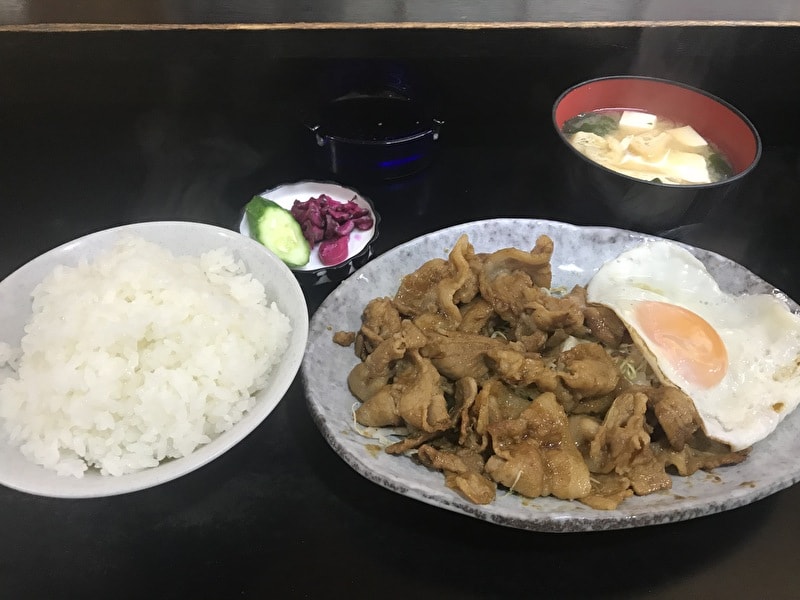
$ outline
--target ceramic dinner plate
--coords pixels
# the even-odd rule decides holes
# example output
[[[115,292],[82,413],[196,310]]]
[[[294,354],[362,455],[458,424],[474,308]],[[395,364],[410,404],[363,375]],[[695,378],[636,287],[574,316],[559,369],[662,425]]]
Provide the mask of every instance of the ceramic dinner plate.
[[[243,261],[248,271],[264,285],[267,298],[276,302],[280,310],[289,317],[293,328],[288,347],[280,362],[273,367],[265,387],[255,395],[256,405],[230,429],[185,457],[165,461],[156,467],[120,476],[102,476],[96,471],[87,471],[82,478],[62,476],[28,461],[17,448],[9,444],[5,435],[0,435],[0,484],[23,491],[43,496],[76,498],[109,496],[152,487],[180,477],[217,458],[252,432],[275,408],[292,382],[300,366],[307,338],[308,324],[307,308],[301,288],[289,269],[256,241],[229,230],[200,223],[178,222],[153,222],[123,226],[91,234],[53,249],[31,261],[0,282],[0,340],[15,346],[19,345],[24,326],[31,316],[31,294],[33,287],[58,265],[75,265],[81,258],[90,260],[101,252],[110,249],[123,235],[135,235],[160,244],[177,255],[198,255],[203,252],[225,246],[239,259]],[[3,376],[11,374],[10,369],[3,368]]]
[[[354,274],[329,295],[311,320],[308,349],[301,370],[312,416],[330,446],[358,473],[378,484],[405,496],[442,508],[506,526],[539,531],[564,532],[628,528],[686,520],[746,505],[800,481],[800,411],[793,412],[768,438],[756,444],[744,463],[686,477],[673,476],[673,486],[670,490],[625,500],[615,511],[596,510],[580,503],[548,498],[529,499],[500,489],[493,504],[476,506],[445,486],[443,474],[414,463],[410,458],[387,455],[380,447],[394,440],[389,430],[363,428],[355,425],[353,411],[357,401],[347,388],[346,375],[358,361],[352,347],[342,347],[332,342],[333,333],[340,330],[357,331],[362,309],[371,298],[394,295],[402,276],[417,269],[426,259],[445,257],[460,235],[466,233],[477,252],[489,252],[505,247],[531,248],[539,234],[547,234],[554,240],[553,286],[585,285],[602,264],[627,249],[653,237],[619,229],[575,226],[551,221],[515,219],[499,219],[458,225],[411,241],[373,260]],[[705,265],[727,293],[781,293],[743,267],[719,255],[704,250],[688,247]],[[794,313],[800,310],[795,302],[785,299]]]

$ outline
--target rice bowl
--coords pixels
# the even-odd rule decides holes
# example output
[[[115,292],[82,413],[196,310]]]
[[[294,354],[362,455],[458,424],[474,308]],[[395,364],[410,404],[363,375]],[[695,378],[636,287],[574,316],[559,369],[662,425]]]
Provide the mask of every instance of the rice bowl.
[[[18,347],[25,333],[25,324],[31,320],[31,295],[38,284],[60,264],[70,268],[108,254],[117,242],[132,236],[157,244],[177,256],[209,254],[211,269],[230,269],[230,254],[252,275],[253,290],[263,287],[267,304],[275,303],[274,312],[263,310],[279,320],[266,320],[261,328],[255,327],[250,339],[244,331],[250,328],[254,315],[225,297],[215,298],[207,315],[200,309],[201,325],[194,329],[166,332],[173,349],[181,335],[187,335],[193,347],[202,346],[206,351],[171,357],[181,368],[170,370],[149,370],[163,377],[189,378],[192,385],[156,385],[163,403],[156,402],[158,417],[152,421],[152,409],[137,408],[136,425],[147,422],[152,434],[132,463],[115,459],[120,450],[113,449],[105,460],[92,458],[97,469],[89,469],[82,478],[60,476],[28,461],[6,435],[0,443],[0,484],[36,494],[65,497],[86,497],[110,495],[141,489],[178,477],[216,458],[252,431],[275,407],[294,378],[303,355],[307,333],[308,313],[300,287],[287,267],[256,242],[231,231],[208,225],[182,222],[154,222],[120,227],[88,235],[41,255],[0,282],[0,339],[9,345],[0,347],[0,363],[18,358],[10,348]],[[94,312],[83,325],[75,324],[76,331],[93,331],[79,335],[73,344],[99,345],[98,337],[120,344],[120,340],[137,337],[114,325],[119,315]],[[124,384],[132,355],[145,360],[147,354],[128,349],[107,363],[103,356],[93,372],[99,374],[102,381],[92,380],[92,386],[101,396],[105,389]],[[92,433],[102,433],[88,443],[111,443],[104,438],[106,428],[118,437],[132,436],[129,428],[114,428],[124,422],[112,409],[109,416],[97,410],[89,416]],[[285,331],[286,343],[274,346],[275,361],[257,343],[268,328],[280,327],[281,315],[285,315],[292,332]],[[250,362],[255,370],[226,368],[232,381],[201,377],[204,372],[225,361],[227,356],[237,364]],[[169,311],[199,312],[195,304],[206,292],[190,297],[189,306],[181,306],[181,296],[173,293],[169,302],[162,302]],[[240,296],[247,305],[247,276],[235,280],[233,296]],[[48,466],[77,476],[86,468],[72,463]],[[7,432],[14,434],[14,402],[4,408],[3,421],[12,425]],[[75,352],[65,355],[66,361],[97,360]],[[27,453],[47,453],[51,450],[34,442]],[[74,416],[86,402],[78,402],[66,411]],[[129,276],[130,285],[141,287],[143,279]],[[15,373],[6,367],[1,378],[7,381]],[[197,418],[186,418],[187,411],[202,414]],[[196,400],[208,397],[214,400],[208,404]],[[189,399],[185,407],[174,398]],[[210,322],[215,320],[223,321],[216,329]],[[215,352],[214,339],[223,340]],[[112,370],[109,376],[101,374],[106,367]],[[257,378],[258,371],[266,372],[266,378]],[[153,306],[144,306],[144,312],[153,312]],[[163,390],[172,388],[174,399]],[[238,329],[235,335],[227,333],[229,328]],[[171,290],[167,288],[160,290],[169,297]],[[163,414],[179,412],[178,418]],[[64,385],[60,379],[49,385]],[[62,379],[72,372],[59,373]],[[221,390],[221,398],[213,395]]]

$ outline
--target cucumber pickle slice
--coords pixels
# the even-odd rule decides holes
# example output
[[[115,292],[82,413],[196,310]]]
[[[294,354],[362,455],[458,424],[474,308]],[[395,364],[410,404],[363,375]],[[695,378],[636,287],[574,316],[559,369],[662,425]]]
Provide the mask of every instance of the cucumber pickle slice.
[[[290,212],[274,202],[259,196],[254,196],[245,208],[248,222],[252,236],[275,254],[289,267],[298,267],[306,265],[309,261],[311,249],[308,241],[304,238],[301,226]]]

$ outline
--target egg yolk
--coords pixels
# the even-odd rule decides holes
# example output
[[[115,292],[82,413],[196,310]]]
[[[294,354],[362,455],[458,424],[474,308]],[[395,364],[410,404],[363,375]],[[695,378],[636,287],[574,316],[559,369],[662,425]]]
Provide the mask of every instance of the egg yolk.
[[[642,333],[654,344],[658,347],[658,354],[664,357],[687,382],[703,388],[709,388],[718,384],[726,374],[728,363],[727,352],[724,343],[714,328],[705,320],[695,313],[682,307],[658,301],[644,301],[637,304],[635,314]]]

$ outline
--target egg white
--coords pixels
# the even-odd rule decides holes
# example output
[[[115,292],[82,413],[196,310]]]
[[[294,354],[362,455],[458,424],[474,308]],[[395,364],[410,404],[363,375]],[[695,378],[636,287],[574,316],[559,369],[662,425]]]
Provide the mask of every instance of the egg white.
[[[692,399],[701,418],[704,431],[711,438],[727,444],[734,450],[747,448],[770,434],[777,426],[800,403],[800,316],[793,314],[779,298],[766,294],[733,296],[722,291],[700,260],[681,246],[667,241],[652,241],[633,248],[602,266],[586,287],[589,302],[602,304],[613,310],[623,321],[650,364],[663,383],[677,386]],[[727,372],[719,383],[707,389],[687,381],[662,353],[658,345],[646,335],[636,318],[635,307],[641,301],[666,302],[692,311],[707,321],[719,335],[727,349],[728,361]]]

